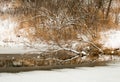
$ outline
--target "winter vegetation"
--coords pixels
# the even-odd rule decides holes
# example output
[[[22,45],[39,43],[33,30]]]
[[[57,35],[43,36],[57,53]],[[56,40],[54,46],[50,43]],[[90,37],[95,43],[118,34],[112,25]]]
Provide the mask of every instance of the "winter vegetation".
[[[114,60],[118,60],[120,55],[120,36],[119,38],[120,32],[120,27],[119,29],[120,23],[120,9],[119,11],[120,5],[119,7],[120,1],[118,0],[0,0],[0,47],[1,49],[5,48],[16,49],[21,49],[20,53],[16,51],[13,56],[8,57],[10,52],[5,51],[2,51],[0,59],[0,67],[2,68],[13,67],[29,67],[50,66],[73,65],[74,65],[98,62],[106,62]],[[23,54],[21,55],[17,55],[19,54]]]

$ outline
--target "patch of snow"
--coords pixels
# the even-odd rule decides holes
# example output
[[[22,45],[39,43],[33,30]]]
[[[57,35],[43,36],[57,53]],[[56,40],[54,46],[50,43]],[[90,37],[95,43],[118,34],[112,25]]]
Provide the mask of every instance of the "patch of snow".
[[[90,46],[87,46],[86,49],[89,50],[90,50]]]
[[[115,51],[111,51],[112,55],[114,52]]]
[[[113,7],[111,8],[119,8],[119,2],[120,4],[119,0],[115,0],[113,1],[111,6]]]
[[[16,22],[12,22],[11,18],[7,18],[9,19],[1,20],[0,21],[0,27],[1,31],[4,30],[4,31],[7,30],[13,30],[15,26],[16,28],[17,24]]]
[[[73,49],[77,49],[77,48],[80,44],[81,43],[77,41],[73,41],[71,44],[71,48]]]
[[[11,47],[0,47],[0,54],[21,54],[31,51],[35,51],[35,49],[24,49],[20,47],[16,47],[18,48],[14,47],[10,48]]]
[[[23,29],[18,30],[18,31],[17,33],[20,34],[20,37],[16,37],[18,36],[15,34],[15,27],[16,29],[19,24],[18,25],[17,21],[13,21],[11,17],[7,18],[9,19],[3,19],[5,20],[0,19],[0,52],[1,54],[6,53],[10,53],[8,54],[14,53],[12,54],[20,53],[18,54],[25,53],[33,51],[35,52],[36,51],[45,51],[52,48],[56,48],[57,47],[51,44],[50,45],[44,42],[39,42],[41,41],[37,42],[37,41],[32,43],[27,37],[24,37],[24,35],[28,35],[26,34],[27,32]],[[35,30],[34,28],[33,30],[31,29],[30,28],[30,32],[34,34]],[[22,34],[23,36],[21,36]]]
[[[2,5],[4,4],[2,4],[0,7],[0,10],[3,12],[5,12],[8,8],[7,4]]]
[[[16,40],[19,41],[19,40],[14,33],[14,29],[17,25],[17,22],[14,22],[10,19],[12,18],[7,18],[9,19],[1,20],[0,18],[0,44],[1,46],[5,44],[4,43],[8,41],[12,41]]]
[[[84,51],[80,52],[84,55],[88,54]]]
[[[48,44],[44,42],[35,43],[37,42],[29,44],[28,42],[28,45],[25,41],[24,45],[22,42],[21,45],[19,43],[15,44],[17,43],[6,43],[10,45],[9,46],[5,46],[4,48],[4,46],[0,46],[0,54],[9,54],[7,53],[12,54],[19,54],[30,53],[28,54],[37,53],[42,53],[48,51],[50,51],[50,49],[53,50],[59,49],[59,47],[51,44]]]
[[[100,55],[99,59],[97,60],[104,61],[120,61],[120,57],[119,56],[111,55]]]
[[[99,57],[99,60],[102,61],[107,61],[112,60],[112,56],[103,55]]]
[[[110,31],[102,32],[101,31],[101,36],[100,43],[103,44],[104,47],[109,48],[120,48],[120,30],[108,30]]]
[[[39,50],[44,51],[53,46],[51,44],[50,47],[47,43],[41,42],[37,43],[39,42],[30,43],[30,41],[28,40],[29,39],[24,37],[20,36],[22,37],[17,37],[15,33],[14,34],[14,30],[17,26],[18,25],[17,22],[10,20],[13,18],[8,18],[10,19],[1,20],[0,18],[0,52],[1,54],[6,53],[10,53],[8,54],[15,53],[13,54],[19,53],[19,54],[28,52],[32,51],[36,51]],[[19,32],[24,35],[26,33],[24,29],[23,31],[22,29],[17,32]]]
[[[17,22],[13,21],[12,18],[8,17],[10,18],[3,20],[0,19],[0,46],[1,48],[4,47],[10,47],[8,49],[12,47],[13,48],[19,48],[17,49],[22,48],[24,48],[26,42],[30,42],[29,41],[27,38],[23,37],[17,37],[14,30],[16,30],[14,29],[18,26]],[[0,51],[1,53],[1,50]]]
[[[40,56],[37,56],[37,58],[40,58]]]
[[[87,56],[83,56],[82,59],[82,60],[86,60]]]

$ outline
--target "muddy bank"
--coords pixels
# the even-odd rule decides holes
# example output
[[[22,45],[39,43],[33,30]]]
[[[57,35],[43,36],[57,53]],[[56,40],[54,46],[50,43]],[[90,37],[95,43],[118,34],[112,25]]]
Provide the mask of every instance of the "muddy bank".
[[[85,56],[81,57],[80,55],[76,55],[76,54],[65,51],[59,51],[57,52],[50,53],[38,54],[33,53],[31,54],[26,53],[28,54],[0,54],[0,72],[19,72],[23,71],[40,70],[45,70],[58,69],[67,68],[84,67],[89,67],[93,66],[91,67],[98,66],[106,66],[112,61],[116,61],[117,58],[118,58],[119,61],[119,56],[117,57],[116,58],[112,55],[104,55],[98,56],[100,55]]]
[[[0,73],[5,72],[14,73],[27,71],[40,70],[48,70],[57,69],[70,68],[83,67],[88,67],[101,66],[107,66],[107,63],[111,63],[107,61],[103,62],[105,61],[101,62],[86,62],[78,64],[70,65],[62,65],[48,66],[42,66],[28,67],[12,67],[0,68]]]

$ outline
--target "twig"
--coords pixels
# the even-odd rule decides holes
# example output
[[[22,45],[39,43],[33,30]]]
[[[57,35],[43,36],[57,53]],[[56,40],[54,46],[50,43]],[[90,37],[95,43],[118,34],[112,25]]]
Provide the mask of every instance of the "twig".
[[[83,42],[91,44],[93,46],[101,52],[103,53],[103,50],[97,46],[95,45],[96,44],[90,41],[86,41],[82,39],[82,40],[79,41],[83,41]]]
[[[81,55],[81,53],[75,50],[67,48],[63,48],[63,49],[74,53],[78,55]]]

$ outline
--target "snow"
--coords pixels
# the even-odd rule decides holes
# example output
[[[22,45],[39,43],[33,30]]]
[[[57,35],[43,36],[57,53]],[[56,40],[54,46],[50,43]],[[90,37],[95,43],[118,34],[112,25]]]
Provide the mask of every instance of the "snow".
[[[7,4],[3,4],[5,5],[0,6],[0,10],[3,12],[4,12],[8,9]]]
[[[17,25],[17,23],[13,22],[12,23],[10,18],[9,18],[5,20],[0,20],[0,41],[2,41],[6,39],[9,39],[14,38],[14,33],[13,35],[14,31],[14,27],[18,26]]]
[[[13,53],[17,54],[15,53],[19,53],[19,54],[24,52],[27,50],[24,50],[25,43],[23,43],[29,41],[27,39],[22,37],[18,38],[14,32],[14,29],[17,27],[18,23],[14,21],[13,21],[11,17],[7,18],[9,19],[3,19],[5,20],[0,19],[0,52],[1,54],[5,53],[5,54],[9,53],[9,54]]]
[[[84,51],[80,52],[84,55],[88,54]]]
[[[18,48],[14,47],[12,48],[6,47],[0,47],[0,54],[22,54],[32,51],[37,51],[34,49],[24,49],[21,47],[16,47]]]
[[[14,81],[21,82],[120,82],[120,77],[119,79],[120,73],[120,63],[115,63],[117,64],[112,64],[108,66],[96,67],[80,67],[73,69],[62,69],[47,71],[34,71],[28,72],[12,73],[0,73],[0,81],[3,82],[16,82]]]
[[[103,45],[103,47],[110,48],[120,48],[120,30],[112,30],[114,29],[104,32],[101,32],[101,36],[100,43],[104,44]]]
[[[17,36],[15,32],[15,30],[19,25],[19,23],[18,22],[13,20],[13,18],[9,17],[6,19],[0,19],[0,54],[9,54],[7,53],[12,54],[21,54],[29,52],[42,51],[40,52],[45,51],[51,48],[56,48],[56,46],[50,45],[47,44],[47,43],[39,41],[40,42],[32,42],[34,43],[30,42],[30,40],[26,37],[22,36],[18,37]],[[24,29],[21,29],[16,32],[23,35],[27,35]],[[32,31],[30,28],[31,32],[31,33],[35,32],[34,28]]]

